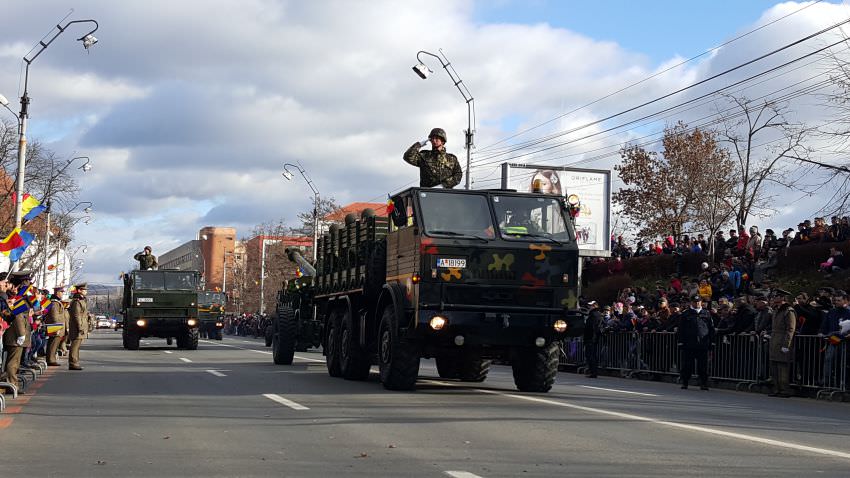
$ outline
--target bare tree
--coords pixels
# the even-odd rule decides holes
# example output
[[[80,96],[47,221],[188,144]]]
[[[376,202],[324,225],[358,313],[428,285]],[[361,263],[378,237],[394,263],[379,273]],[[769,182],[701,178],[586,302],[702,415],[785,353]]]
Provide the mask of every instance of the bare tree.
[[[743,97],[725,96],[733,107],[730,112],[721,114],[722,129],[719,134],[720,140],[728,144],[736,167],[736,184],[732,196],[736,223],[740,226],[745,225],[750,215],[764,215],[774,211],[772,201],[777,194],[768,190],[771,185],[786,189],[795,188],[802,176],[800,169],[790,167],[799,158],[808,158],[810,152],[805,143],[811,130],[804,125],[793,123],[787,118],[788,103],[779,103],[769,100],[755,102]]]

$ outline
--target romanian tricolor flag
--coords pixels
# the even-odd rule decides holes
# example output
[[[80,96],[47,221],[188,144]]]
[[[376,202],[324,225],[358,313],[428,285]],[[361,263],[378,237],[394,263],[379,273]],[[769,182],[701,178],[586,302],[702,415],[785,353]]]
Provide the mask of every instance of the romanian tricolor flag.
[[[22,255],[34,238],[33,235],[16,227],[7,237],[0,242],[0,252],[1,252],[9,257],[11,262],[15,262],[19,260]]]
[[[24,194],[22,204],[22,216],[24,221],[29,221],[35,218],[46,210],[46,206],[42,205],[40,201],[34,197],[28,194]],[[13,204],[16,200],[16,195],[13,195]]]
[[[49,313],[50,307],[52,305],[52,301],[48,298],[45,296],[41,299],[40,304],[41,312],[44,316],[45,315]]]
[[[12,314],[15,315],[28,312],[30,308],[30,304],[26,297],[18,297],[15,301],[12,307]]]
[[[386,210],[386,214],[389,218],[395,209],[394,202],[388,193],[387,205]]]
[[[56,324],[45,324],[46,331],[48,336],[55,336],[59,333],[64,330],[64,324],[60,323]]]
[[[842,338],[836,335],[832,335],[828,337],[828,343],[831,345],[838,345],[842,342]]]

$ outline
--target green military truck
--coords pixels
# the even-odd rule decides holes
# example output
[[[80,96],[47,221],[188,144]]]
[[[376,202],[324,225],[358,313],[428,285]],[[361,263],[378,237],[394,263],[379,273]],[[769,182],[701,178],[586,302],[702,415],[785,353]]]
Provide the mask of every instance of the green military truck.
[[[312,342],[298,331],[318,329],[329,375],[354,380],[366,380],[373,364],[379,365],[381,382],[387,389],[406,390],[415,388],[421,358],[434,358],[440,377],[479,382],[486,379],[492,359],[511,363],[515,384],[521,391],[546,392],[552,387],[557,373],[561,339],[582,333],[584,318],[577,305],[578,247],[566,203],[562,197],[505,190],[478,191],[410,188],[393,197],[389,217],[379,217],[368,209],[358,218],[349,214],[344,227],[333,226],[318,242],[318,260],[312,277],[297,280],[281,293],[272,344],[275,364],[291,364],[296,345]]]
[[[222,340],[222,330],[224,325],[223,318],[224,312],[225,296],[222,292],[210,291],[200,291],[197,295],[198,319],[200,323],[199,332],[202,337],[217,340]]]
[[[122,308],[123,318],[122,338],[124,347],[129,350],[137,350],[140,345],[140,339],[146,337],[165,338],[170,345],[175,339],[178,348],[193,350],[197,349],[199,336],[198,297],[200,274],[196,271],[166,270],[135,270],[123,275],[124,285],[124,292]]]

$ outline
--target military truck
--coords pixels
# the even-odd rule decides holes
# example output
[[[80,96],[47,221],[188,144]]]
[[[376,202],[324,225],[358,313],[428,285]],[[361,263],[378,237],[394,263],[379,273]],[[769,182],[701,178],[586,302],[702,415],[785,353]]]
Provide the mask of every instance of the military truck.
[[[140,345],[140,339],[146,337],[164,338],[169,345],[175,339],[178,348],[193,350],[197,349],[199,336],[198,299],[200,276],[199,271],[167,270],[134,270],[123,275],[124,291],[122,308],[123,320],[122,336],[124,348],[136,351]]]
[[[199,332],[202,337],[218,340],[222,340],[222,330],[224,325],[223,318],[224,312],[225,296],[223,293],[214,291],[200,291],[197,295],[198,319],[200,323]]]
[[[582,333],[584,318],[577,308],[578,248],[567,204],[562,197],[505,190],[456,190],[409,188],[392,198],[386,218],[378,216],[366,209],[360,217],[347,215],[344,228],[334,225],[317,243],[317,264],[312,275],[290,283],[280,295],[272,345],[275,364],[290,364],[296,347],[314,342],[303,330],[317,330],[330,376],[366,380],[373,364],[379,365],[381,382],[387,389],[406,390],[415,388],[421,358],[434,358],[440,377],[476,382],[485,381],[493,358],[511,363],[515,384],[520,391],[545,392],[551,388],[557,373],[561,339]]]

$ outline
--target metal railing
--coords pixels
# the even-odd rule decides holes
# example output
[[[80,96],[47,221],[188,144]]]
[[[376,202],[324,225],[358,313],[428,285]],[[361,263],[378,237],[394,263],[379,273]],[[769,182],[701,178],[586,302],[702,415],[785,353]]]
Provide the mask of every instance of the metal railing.
[[[620,374],[624,377],[662,375],[678,377],[681,361],[675,332],[608,332],[603,334],[597,344],[598,350],[599,369]],[[833,345],[825,337],[796,335],[794,339],[791,385],[800,388],[815,391],[818,398],[825,395],[832,397],[847,392],[850,341],[845,340]],[[737,389],[757,387],[771,382],[769,370],[769,336],[753,334],[733,334],[720,336],[709,354],[709,377],[714,380],[734,383]],[[565,340],[562,345],[561,365],[576,368],[578,372],[585,372],[585,345],[581,337]]]

